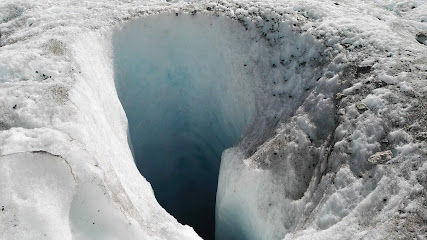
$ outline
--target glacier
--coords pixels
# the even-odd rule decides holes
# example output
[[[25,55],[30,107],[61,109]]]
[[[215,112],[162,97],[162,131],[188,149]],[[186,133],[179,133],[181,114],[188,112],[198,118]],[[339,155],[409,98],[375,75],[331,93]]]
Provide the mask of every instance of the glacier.
[[[427,5],[424,0],[332,1],[223,0],[219,1],[135,1],[129,0],[53,1],[5,0],[0,5],[0,239],[202,239],[252,239],[427,239],[427,107],[426,103],[427,79]]]

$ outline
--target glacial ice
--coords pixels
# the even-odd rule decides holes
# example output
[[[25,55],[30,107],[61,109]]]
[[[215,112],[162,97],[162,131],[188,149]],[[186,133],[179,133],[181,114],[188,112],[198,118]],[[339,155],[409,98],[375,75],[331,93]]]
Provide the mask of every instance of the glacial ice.
[[[204,45],[193,38],[204,38],[217,50],[206,58],[208,62],[195,62],[199,68],[226,53],[225,62],[218,63],[219,69],[235,74],[232,82],[223,81],[214,86],[241,90],[242,96],[228,95],[216,91],[214,97],[225,101],[214,106],[223,118],[232,121],[236,130],[221,158],[215,208],[216,239],[427,239],[427,188],[427,120],[426,111],[427,48],[422,38],[427,29],[427,5],[424,0],[332,1],[281,1],[271,0],[249,1],[122,1],[53,1],[5,0],[0,3],[0,239],[201,239],[190,226],[181,224],[156,201],[157,192],[137,169],[130,146],[137,144],[132,135],[133,117],[127,109],[126,90],[135,93],[136,87],[127,88],[116,74],[142,73],[157,80],[156,72],[120,71],[121,58],[144,60],[143,49],[125,49],[138,44],[129,39],[119,39],[135,32],[125,30],[134,27],[150,28],[154,22],[173,27],[172,32],[193,47],[192,54],[203,54]],[[207,81],[196,90],[204,94],[215,79],[208,76],[225,76],[209,67]],[[175,72],[177,66],[168,61],[159,70]],[[158,104],[177,95],[159,93]],[[241,99],[249,99],[246,111],[241,108]],[[367,161],[385,154],[386,161]],[[235,83],[244,80],[244,89],[235,88]],[[160,54],[159,49],[144,49],[152,54]],[[226,69],[240,62],[245,62],[234,70]],[[180,49],[171,49],[168,53],[182,54]],[[149,34],[167,34],[156,29]],[[181,58],[185,64],[191,64],[190,58]],[[216,129],[226,131],[223,122]],[[129,143],[128,132],[134,142]],[[242,130],[244,135],[236,142]]]

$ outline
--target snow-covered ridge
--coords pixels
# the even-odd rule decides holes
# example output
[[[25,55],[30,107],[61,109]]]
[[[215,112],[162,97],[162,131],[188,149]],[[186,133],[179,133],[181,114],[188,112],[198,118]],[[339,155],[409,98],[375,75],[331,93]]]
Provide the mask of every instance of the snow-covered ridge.
[[[427,5],[422,1],[331,2],[317,1],[257,1],[182,2],[98,1],[78,2],[60,1],[5,1],[0,4],[0,198],[0,239],[199,239],[193,230],[180,224],[157,204],[150,186],[135,168],[127,141],[127,121],[115,91],[111,60],[111,31],[119,24],[151,14],[203,14],[223,16],[240,21],[253,35],[253,39],[270,43],[270,59],[259,62],[261,81],[257,101],[259,108],[256,120],[241,142],[223,155],[217,201],[217,234],[241,236],[247,239],[406,239],[412,237],[425,238],[427,217],[426,206],[426,109],[427,47],[417,40],[422,32],[427,31]]]

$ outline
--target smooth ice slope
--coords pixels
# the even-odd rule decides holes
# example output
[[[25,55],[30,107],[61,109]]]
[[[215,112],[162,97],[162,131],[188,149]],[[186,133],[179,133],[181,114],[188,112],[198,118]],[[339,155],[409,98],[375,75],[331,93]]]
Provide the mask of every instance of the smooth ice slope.
[[[162,14],[148,17],[127,23],[113,35],[115,81],[119,96],[127,116],[135,161],[140,172],[152,185],[156,198],[162,206],[180,222],[191,225],[204,239],[213,239],[215,230],[215,202],[218,177],[222,151],[236,143],[251,119],[255,111],[254,76],[250,74],[247,65],[249,56],[244,44],[249,35],[243,26],[237,22],[226,18],[184,14]]]

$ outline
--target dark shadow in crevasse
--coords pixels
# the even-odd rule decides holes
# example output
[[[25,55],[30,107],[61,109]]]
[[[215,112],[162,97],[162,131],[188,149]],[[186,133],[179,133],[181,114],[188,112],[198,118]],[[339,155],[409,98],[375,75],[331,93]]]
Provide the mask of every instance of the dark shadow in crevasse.
[[[157,201],[181,223],[191,225],[199,235],[206,239],[214,239],[215,229],[215,203],[218,175],[222,151],[231,146],[239,140],[254,111],[251,87],[243,75],[239,75],[236,71],[244,71],[242,62],[235,63],[238,56],[231,55],[233,48],[221,32],[224,22],[230,21],[237,30],[242,27],[230,20],[219,20],[215,17],[182,15],[178,17],[166,15],[158,15],[132,21],[115,31],[113,37],[113,58],[115,82],[118,94],[127,116],[135,162],[140,172],[152,184]]]

